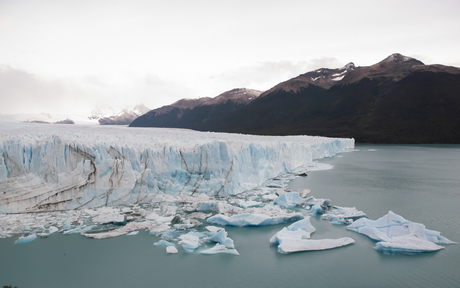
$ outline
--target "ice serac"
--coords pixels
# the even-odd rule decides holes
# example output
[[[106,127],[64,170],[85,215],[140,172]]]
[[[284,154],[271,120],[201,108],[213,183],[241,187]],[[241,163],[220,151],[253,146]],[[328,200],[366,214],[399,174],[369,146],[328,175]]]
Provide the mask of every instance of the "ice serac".
[[[295,173],[316,159],[332,156],[354,146],[354,140],[304,136],[271,137],[204,132],[177,129],[110,127],[70,125],[64,127],[34,124],[10,124],[2,123],[0,130],[0,213],[66,210],[143,203],[159,202],[166,196],[180,197],[203,194],[220,197],[235,195],[261,185],[269,179],[288,173]]]
[[[435,251],[445,248],[436,244],[457,244],[442,236],[439,232],[427,229],[423,224],[411,222],[389,210],[388,214],[374,221],[366,218],[360,218],[346,228],[348,229],[366,235],[372,239],[378,241],[374,249],[386,254],[410,254]]]

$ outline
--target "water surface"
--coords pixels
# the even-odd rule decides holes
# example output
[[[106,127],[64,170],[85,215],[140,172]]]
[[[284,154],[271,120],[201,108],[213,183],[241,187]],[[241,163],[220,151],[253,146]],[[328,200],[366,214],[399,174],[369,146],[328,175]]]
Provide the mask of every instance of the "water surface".
[[[442,251],[412,256],[402,255],[384,255],[372,249],[375,242],[367,237],[317,218],[312,218],[312,224],[317,228],[311,239],[351,237],[357,242],[349,246],[325,251],[295,253],[287,255],[278,254],[275,246],[269,245],[268,239],[286,225],[247,228],[225,227],[241,255],[201,255],[197,253],[186,253],[181,249],[177,255],[166,255],[164,248],[152,246],[159,238],[141,232],[135,236],[124,236],[101,240],[96,240],[77,235],[53,234],[48,238],[21,245],[12,245],[17,238],[0,239],[0,285],[12,285],[20,288],[33,287],[230,287],[433,287],[460,287],[459,245],[448,245]],[[299,177],[290,183],[290,188],[309,188],[315,198],[330,198],[335,205],[354,207],[365,212],[372,219],[377,219],[391,210],[409,220],[425,224],[427,228],[439,231],[452,241],[460,242],[460,225],[458,209],[460,202],[460,145],[356,145],[359,151],[344,153],[320,162],[335,165],[333,170],[309,172],[308,177]]]

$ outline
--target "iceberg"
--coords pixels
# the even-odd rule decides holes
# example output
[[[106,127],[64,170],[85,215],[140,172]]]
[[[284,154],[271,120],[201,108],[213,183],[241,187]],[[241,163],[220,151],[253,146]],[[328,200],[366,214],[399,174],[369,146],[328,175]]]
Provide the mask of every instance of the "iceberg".
[[[323,250],[345,246],[355,242],[351,237],[345,237],[337,239],[331,239],[309,240],[310,236],[317,230],[311,225],[310,217],[296,222],[278,232],[270,239],[270,243],[278,244],[278,252],[284,254],[295,252]]]
[[[221,253],[231,254],[236,255],[240,255],[235,248],[228,248],[224,245],[219,243],[217,243],[214,247],[209,249],[203,250],[199,253],[206,255],[209,255]]]
[[[302,171],[316,159],[330,157],[354,146],[354,139],[345,139],[305,136],[260,136],[220,133],[202,132],[180,129],[109,127],[70,125],[66,126],[0,123],[0,192],[0,213],[36,212],[66,210],[160,202],[170,196],[181,198],[203,194],[213,197],[228,197],[259,187],[268,180],[282,175]],[[173,214],[176,207],[170,206],[166,212]],[[123,221],[120,215],[111,222]]]
[[[153,245],[156,246],[161,246],[166,247],[171,246],[175,247],[177,246],[173,243],[165,240],[161,240],[159,241],[154,243]]]
[[[182,246],[186,252],[192,252],[197,248],[200,246],[200,238],[192,234],[188,233],[180,236],[179,237],[180,241],[179,242]]]
[[[437,251],[445,247],[436,244],[457,244],[442,236],[436,231],[426,229],[423,224],[411,222],[389,210],[388,214],[374,221],[366,218],[360,218],[347,227],[347,229],[366,235],[372,239],[378,241],[374,248],[379,251],[386,254],[413,254],[417,253]]]
[[[28,243],[34,241],[37,237],[37,235],[35,234],[32,234],[28,235],[21,236],[13,243],[16,244],[21,244]]]
[[[143,229],[148,229],[153,225],[155,225],[151,222],[149,221],[146,221],[142,222],[131,222],[122,227],[105,232],[97,233],[89,233],[89,231],[83,232],[82,231],[81,235],[92,238],[97,239],[102,239],[114,237],[122,235],[125,235],[133,231],[135,231]]]
[[[227,216],[222,214],[218,214],[211,217],[207,219],[207,223],[214,224],[225,226],[235,226],[239,227],[254,226],[259,226],[274,225],[284,223],[293,222],[299,220],[304,219],[301,213],[293,213],[282,215],[276,216],[278,215],[271,216],[263,214],[254,214],[246,213],[248,214],[243,214],[231,216]]]
[[[178,253],[178,251],[176,247],[172,246],[167,246],[166,248],[166,252],[169,254],[174,254]]]
[[[275,203],[281,206],[287,208],[291,208],[302,204],[307,200],[305,199],[300,197],[299,192],[287,192],[282,194],[278,197],[278,198],[274,200]]]
[[[331,222],[331,224],[337,224],[335,225],[346,224],[350,224],[357,219],[361,218],[366,216],[365,212],[359,211],[354,207],[345,207],[333,206],[333,209],[326,214],[322,215],[327,217]]]
[[[337,239],[324,239],[316,240],[294,239],[287,239],[283,240],[281,244],[278,247],[278,252],[284,254],[295,252],[324,250],[336,248],[344,246],[349,245],[355,242],[352,238],[348,237],[345,237]]]
[[[317,230],[311,225],[310,218],[309,216],[304,219],[296,222],[284,228],[278,232],[270,239],[270,243],[279,244],[285,239],[309,239],[311,234]]]

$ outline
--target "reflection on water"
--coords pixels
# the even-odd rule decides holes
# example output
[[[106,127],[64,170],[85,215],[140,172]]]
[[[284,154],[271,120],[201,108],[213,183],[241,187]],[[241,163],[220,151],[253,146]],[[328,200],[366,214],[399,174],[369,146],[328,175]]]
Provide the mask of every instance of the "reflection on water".
[[[271,287],[455,287],[460,285],[460,277],[457,266],[460,253],[459,245],[449,245],[442,251],[412,256],[396,255],[383,255],[373,249],[374,241],[363,235],[346,230],[344,226],[332,225],[318,217],[310,220],[317,230],[312,235],[312,239],[351,237],[357,242],[352,245],[332,250],[296,253],[285,255],[277,253],[276,246],[268,244],[270,237],[287,225],[250,228],[225,227],[229,235],[233,239],[240,256],[222,254],[209,256],[183,252],[173,255],[167,255],[163,248],[151,245],[160,239],[142,232],[135,236],[124,236],[101,240],[89,239],[79,235],[52,234],[48,239],[39,239],[26,245],[13,245],[16,238],[0,239],[0,285],[12,285],[20,288],[35,287]],[[299,177],[290,183],[291,188],[308,188],[312,190],[311,195],[317,198],[330,198],[335,205],[353,207],[366,212],[370,219],[377,219],[391,210],[409,220],[425,224],[427,228],[439,231],[446,237],[456,242],[460,241],[460,221],[458,210],[460,202],[460,146],[427,145],[423,146],[371,145],[357,145],[358,151],[343,154],[338,157],[321,160],[322,163],[335,165],[333,170],[309,172],[308,177]]]

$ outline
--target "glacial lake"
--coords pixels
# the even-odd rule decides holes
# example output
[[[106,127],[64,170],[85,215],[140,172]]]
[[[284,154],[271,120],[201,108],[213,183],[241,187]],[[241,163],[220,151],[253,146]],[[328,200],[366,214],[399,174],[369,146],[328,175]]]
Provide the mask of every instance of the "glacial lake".
[[[160,239],[143,231],[134,236],[123,236],[101,240],[90,239],[82,236],[57,234],[22,245],[12,245],[18,236],[0,240],[0,286],[11,285],[19,288],[46,287],[204,287],[429,287],[460,287],[460,245],[446,245],[444,249],[437,252],[414,255],[385,255],[373,250],[375,242],[366,236],[345,229],[344,225],[333,225],[328,221],[313,217],[310,222],[318,230],[312,234],[312,239],[351,237],[357,242],[349,246],[325,251],[302,252],[285,255],[278,253],[276,247],[269,244],[270,237],[289,224],[261,227],[225,227],[241,256],[222,254],[205,256],[198,253],[186,253],[180,248],[179,254],[167,255],[164,248],[152,246]],[[455,242],[460,242],[460,145],[356,145],[356,151],[342,153],[334,157],[317,161],[335,166],[332,170],[310,172],[307,177],[298,177],[289,184],[292,189],[309,188],[313,197],[331,199],[334,205],[356,208],[365,212],[370,219],[376,219],[392,211],[411,221],[420,223]]]

